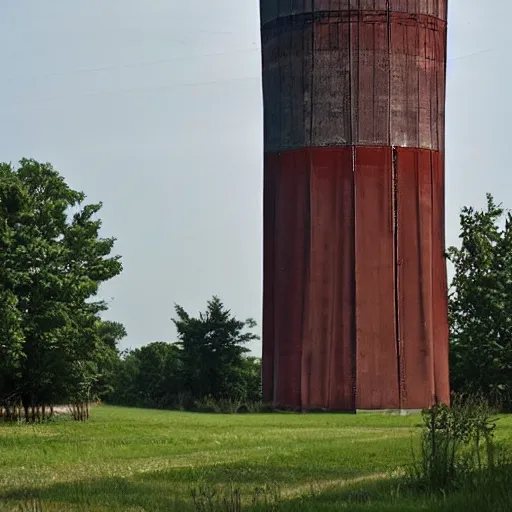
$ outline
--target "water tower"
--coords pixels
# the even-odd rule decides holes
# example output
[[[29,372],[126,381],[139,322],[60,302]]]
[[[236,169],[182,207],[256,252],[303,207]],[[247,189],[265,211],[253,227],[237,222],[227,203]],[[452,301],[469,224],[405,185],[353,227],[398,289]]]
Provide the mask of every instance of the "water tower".
[[[260,0],[263,68],[264,124],[264,270],[263,381],[264,399],[282,407],[339,410],[376,409],[417,409],[431,405],[436,400],[449,402],[447,295],[446,263],[444,257],[444,158],[447,0]]]

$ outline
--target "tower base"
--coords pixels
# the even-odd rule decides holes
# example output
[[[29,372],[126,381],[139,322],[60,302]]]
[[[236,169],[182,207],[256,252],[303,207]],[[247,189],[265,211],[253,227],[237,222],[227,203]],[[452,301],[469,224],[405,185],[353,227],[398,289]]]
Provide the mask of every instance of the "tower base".
[[[264,177],[264,262],[263,385],[264,400],[286,408],[342,410],[416,410],[431,406],[436,401],[449,403],[447,299],[446,264],[444,256],[444,161],[441,153],[424,149],[350,146],[337,148],[312,148],[266,155]]]

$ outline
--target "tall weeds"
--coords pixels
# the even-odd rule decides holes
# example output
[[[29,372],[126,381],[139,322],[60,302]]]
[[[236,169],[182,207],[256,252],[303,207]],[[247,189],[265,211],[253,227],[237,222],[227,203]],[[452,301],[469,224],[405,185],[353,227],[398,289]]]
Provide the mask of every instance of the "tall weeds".
[[[450,491],[465,483],[479,472],[493,470],[496,466],[496,445],[494,439],[496,425],[492,410],[487,401],[480,396],[460,396],[455,399],[451,407],[441,404],[437,404],[422,412],[423,426],[421,441],[421,454],[420,459],[414,466],[413,476],[415,481],[431,491]]]
[[[277,485],[267,485],[264,487],[254,489],[252,496],[249,497],[249,501],[245,500],[245,506],[242,500],[242,494],[239,488],[232,484],[222,488],[217,488],[207,484],[198,484],[191,492],[195,512],[241,512],[248,509],[248,507],[256,507],[267,512],[276,512],[280,510],[280,493]]]

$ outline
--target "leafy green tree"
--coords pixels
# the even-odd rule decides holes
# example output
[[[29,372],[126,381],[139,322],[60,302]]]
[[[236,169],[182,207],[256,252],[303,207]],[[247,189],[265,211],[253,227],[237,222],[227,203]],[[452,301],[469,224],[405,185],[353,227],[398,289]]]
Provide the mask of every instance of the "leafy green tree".
[[[0,163],[0,408],[5,405],[9,413],[11,404],[15,399],[18,391],[16,387],[19,379],[24,355],[23,349],[24,343],[24,336],[22,326],[22,315],[18,308],[18,298],[9,284],[17,279],[16,273],[12,270],[17,258],[8,250],[13,243],[16,227],[27,220],[27,213],[26,206],[28,199],[26,192],[13,174],[10,166]]]
[[[98,333],[102,340],[103,344],[115,351],[117,351],[119,342],[127,336],[127,332],[123,324],[118,322],[106,320],[104,321],[98,321],[97,324]]]
[[[101,204],[83,205],[85,195],[69,187],[62,176],[49,164],[23,158],[16,169],[8,164],[0,164],[0,244],[0,280],[2,314],[7,319],[2,329],[2,344],[0,350],[8,355],[7,364],[13,377],[9,385],[11,389],[2,391],[4,400],[9,394],[21,397],[28,419],[28,408],[71,398],[80,394],[85,382],[95,381],[95,346],[98,338],[97,323],[100,312],[106,310],[106,304],[96,299],[100,284],[118,275],[122,269],[119,256],[110,256],[116,239],[99,237],[101,222],[97,217]]]
[[[179,348],[175,345],[163,342],[154,342],[133,351],[139,362],[138,366],[137,387],[140,391],[140,397],[144,405],[156,408],[165,408],[173,405],[177,400],[177,396],[180,391],[181,365],[180,354]]]
[[[109,396],[109,402],[124,405],[157,408],[172,408],[178,405],[181,388],[181,379],[182,375],[180,351],[178,346],[163,342],[154,342],[126,353],[118,365],[115,388]]]
[[[242,361],[242,374],[244,382],[246,400],[253,403],[260,402],[262,398],[261,359],[256,357],[244,357]]]
[[[113,405],[119,405],[137,407],[144,407],[145,405],[141,399],[141,393],[138,387],[139,364],[140,362],[136,354],[132,351],[127,350],[120,354],[119,358],[116,362],[113,374],[113,385],[111,390],[106,397],[106,401]]]
[[[253,319],[242,321],[237,319],[223,304],[219,298],[214,296],[207,304],[206,311],[197,317],[192,317],[179,305],[175,306],[176,317],[173,321],[178,331],[179,343],[182,349],[183,375],[183,387],[195,400],[210,397],[216,400],[238,398],[243,399],[247,398],[246,382],[244,378],[244,355],[249,351],[244,345],[259,338],[249,330],[256,326]]]
[[[494,202],[492,196],[487,194],[487,207],[482,210],[467,207],[463,208],[460,218],[461,230],[461,244],[459,248],[453,247],[448,250],[448,255],[454,267],[454,274],[449,297],[449,315],[451,335],[451,374],[452,386],[455,391],[479,392],[498,400],[510,399],[512,395],[512,216]]]
[[[118,369],[118,365],[120,356],[119,351],[119,342],[127,336],[126,330],[123,324],[113,321],[97,319],[95,323],[96,334],[94,352],[94,359],[96,362],[96,379],[92,391],[93,397],[102,399],[108,396],[114,390],[115,374]]]

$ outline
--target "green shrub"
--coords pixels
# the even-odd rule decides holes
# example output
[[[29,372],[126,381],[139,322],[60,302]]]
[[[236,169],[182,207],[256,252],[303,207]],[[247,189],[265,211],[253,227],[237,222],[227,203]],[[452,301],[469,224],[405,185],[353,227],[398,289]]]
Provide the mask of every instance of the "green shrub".
[[[413,474],[414,480],[431,491],[446,491],[451,490],[466,482],[477,474],[485,470],[492,470],[496,465],[496,445],[494,441],[495,421],[491,417],[493,412],[486,400],[479,396],[459,396],[454,399],[451,407],[441,404],[437,404],[422,412],[423,428],[421,439],[421,455],[420,462],[415,464]]]

